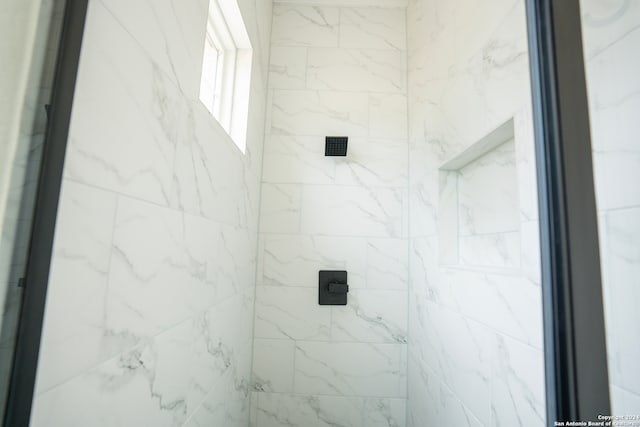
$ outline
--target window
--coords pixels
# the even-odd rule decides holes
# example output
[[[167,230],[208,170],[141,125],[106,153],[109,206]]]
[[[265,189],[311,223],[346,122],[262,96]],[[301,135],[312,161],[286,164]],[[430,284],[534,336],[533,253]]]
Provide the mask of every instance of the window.
[[[237,146],[244,154],[246,143],[246,133],[248,114],[252,58],[252,47],[236,0],[210,0],[203,55],[200,91],[200,99]]]

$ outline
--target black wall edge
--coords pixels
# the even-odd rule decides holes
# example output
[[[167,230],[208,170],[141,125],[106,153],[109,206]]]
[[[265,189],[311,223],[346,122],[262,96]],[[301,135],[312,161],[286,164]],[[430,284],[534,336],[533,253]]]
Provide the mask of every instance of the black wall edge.
[[[534,124],[540,222],[547,417],[547,426],[556,421],[597,421],[597,416],[610,414],[609,389],[596,207],[586,83],[582,43],[579,0],[526,0]]]
[[[50,268],[54,235],[70,121],[86,15],[89,0],[67,0],[57,60],[51,105],[49,125],[47,130],[37,192],[30,247],[26,273],[26,283],[23,298],[11,380],[4,422],[4,427],[20,427],[29,425],[34,390]]]

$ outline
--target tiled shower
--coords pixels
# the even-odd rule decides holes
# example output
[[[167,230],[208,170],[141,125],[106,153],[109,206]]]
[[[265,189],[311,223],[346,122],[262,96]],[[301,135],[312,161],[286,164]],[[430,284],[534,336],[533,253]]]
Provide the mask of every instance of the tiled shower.
[[[90,0],[67,149],[31,424],[37,426],[391,427],[545,425],[544,380],[537,197],[524,2],[520,0],[290,0],[238,0],[253,50],[246,150],[243,154],[201,103],[198,95],[209,0]],[[623,413],[639,412],[640,398],[637,361],[640,351],[629,324],[639,324],[638,311],[609,309],[640,304],[636,287],[640,274],[638,189],[619,190],[638,178],[639,153],[634,120],[621,127],[611,115],[628,115],[640,108],[637,88],[640,63],[631,53],[640,36],[640,5],[620,0],[613,14],[597,0],[582,1],[607,319],[616,332],[608,337],[613,408]],[[347,306],[318,306],[319,270],[347,270],[349,287]],[[349,136],[347,157],[325,157],[325,136]],[[610,79],[612,62],[623,63],[624,72]]]

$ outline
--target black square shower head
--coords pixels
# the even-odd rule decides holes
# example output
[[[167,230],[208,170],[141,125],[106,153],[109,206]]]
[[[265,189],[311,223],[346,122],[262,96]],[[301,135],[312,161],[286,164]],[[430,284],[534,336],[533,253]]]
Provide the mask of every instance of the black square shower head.
[[[348,137],[331,137],[327,136],[325,140],[325,156],[346,156],[347,153]]]

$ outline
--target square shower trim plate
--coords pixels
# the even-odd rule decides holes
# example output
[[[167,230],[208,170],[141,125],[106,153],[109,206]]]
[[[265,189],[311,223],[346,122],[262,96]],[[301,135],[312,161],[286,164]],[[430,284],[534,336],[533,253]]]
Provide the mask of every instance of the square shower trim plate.
[[[324,270],[319,272],[319,305],[347,305],[347,295],[348,291],[347,278],[347,271]]]

